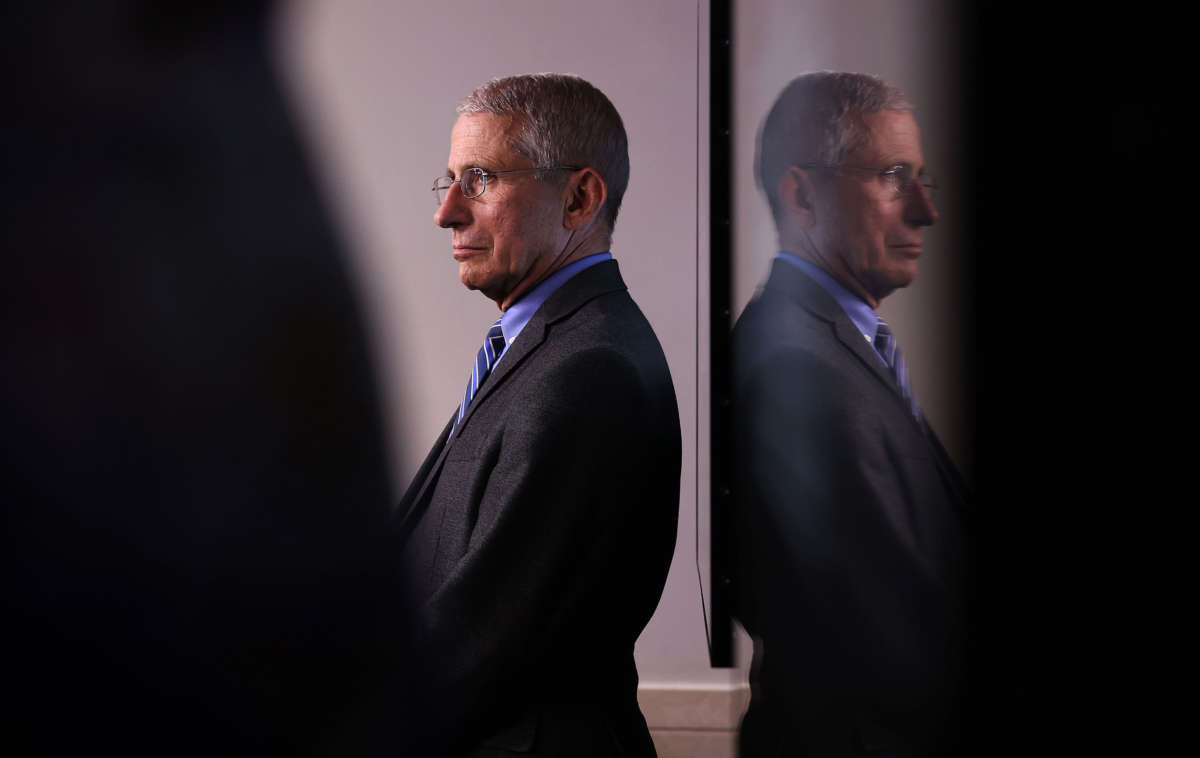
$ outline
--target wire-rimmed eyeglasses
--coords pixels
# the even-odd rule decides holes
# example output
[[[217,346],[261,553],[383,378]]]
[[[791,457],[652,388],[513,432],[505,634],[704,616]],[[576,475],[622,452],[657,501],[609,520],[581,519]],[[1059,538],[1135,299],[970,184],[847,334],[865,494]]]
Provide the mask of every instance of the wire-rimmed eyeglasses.
[[[447,192],[453,184],[458,183],[463,196],[468,199],[478,198],[486,191],[488,179],[501,175],[521,172],[565,170],[572,171],[579,170],[579,167],[563,165],[559,166],[526,168],[497,171],[489,171],[475,167],[466,169],[458,179],[447,176],[441,176],[436,179],[432,188],[439,206],[444,202]]]
[[[898,164],[881,168],[848,166],[832,164],[810,163],[797,164],[799,168],[839,171],[845,170],[871,173],[876,175],[882,183],[896,191],[897,195],[905,195],[913,192],[918,184],[923,187],[929,199],[933,199],[938,186],[932,175],[925,173],[914,174],[912,167],[906,164]]]

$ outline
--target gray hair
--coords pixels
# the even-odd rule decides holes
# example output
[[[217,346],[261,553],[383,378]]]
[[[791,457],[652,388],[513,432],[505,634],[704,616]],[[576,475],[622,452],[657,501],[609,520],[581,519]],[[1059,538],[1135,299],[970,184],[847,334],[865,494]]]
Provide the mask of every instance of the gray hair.
[[[459,114],[485,113],[515,117],[516,132],[512,135],[512,149],[538,166],[570,165],[595,169],[607,185],[607,197],[602,215],[610,232],[614,227],[619,208],[628,183],[629,165],[627,136],[620,116],[611,102],[602,92],[580,77],[564,74],[538,73],[492,79],[479,87],[456,107]]]
[[[825,71],[800,74],[783,89],[765,119],[759,131],[755,167],[756,180],[767,196],[773,215],[778,223],[781,214],[775,191],[780,179],[789,167],[803,163],[838,164],[849,153],[867,144],[869,138],[858,115],[886,110],[911,112],[913,107],[900,90],[869,74]]]

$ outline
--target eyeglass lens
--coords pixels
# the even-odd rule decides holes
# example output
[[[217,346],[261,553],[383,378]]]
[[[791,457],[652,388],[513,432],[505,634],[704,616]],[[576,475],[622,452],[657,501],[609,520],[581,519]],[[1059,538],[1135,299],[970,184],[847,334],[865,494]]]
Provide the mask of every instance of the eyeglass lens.
[[[447,194],[456,182],[460,184],[460,190],[467,199],[474,198],[482,194],[486,188],[486,174],[482,169],[472,168],[466,170],[458,180],[443,176],[436,180],[433,188],[437,202],[440,206],[445,200]]]
[[[907,194],[916,190],[916,185],[920,184],[931,199],[937,186],[933,177],[928,174],[913,175],[911,167],[899,166],[894,169],[885,173],[884,177],[890,181],[898,193]]]
[[[486,187],[486,176],[482,169],[475,168],[465,170],[461,178],[461,187],[464,197],[469,198],[473,198],[482,194]]]

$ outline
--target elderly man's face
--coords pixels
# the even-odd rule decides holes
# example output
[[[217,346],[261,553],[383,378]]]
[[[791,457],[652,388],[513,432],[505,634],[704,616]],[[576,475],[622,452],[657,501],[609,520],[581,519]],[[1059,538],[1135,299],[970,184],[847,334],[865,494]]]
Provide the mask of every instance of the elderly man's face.
[[[485,193],[473,199],[464,198],[457,184],[451,187],[434,216],[435,223],[452,231],[453,258],[458,261],[460,281],[470,289],[477,289],[503,307],[507,298],[528,279],[544,271],[556,254],[562,250],[569,235],[563,225],[563,188],[556,183],[537,179],[535,172],[521,172],[488,179]],[[511,117],[481,113],[460,115],[452,130],[448,172],[451,177],[458,179],[466,169],[477,167],[491,172],[533,167],[533,163],[511,150],[508,137],[514,124]]]
[[[841,277],[850,276],[851,289],[862,290],[877,302],[898,288],[907,286],[915,279],[918,259],[922,252],[923,228],[936,222],[937,212],[924,188],[917,184],[904,194],[869,172],[848,171],[821,181],[816,200],[816,225],[809,231],[817,249]],[[907,163],[915,176],[924,166],[916,121],[909,112],[881,111],[863,115],[862,119],[870,138],[867,145],[847,155],[841,163],[846,166],[881,168]]]

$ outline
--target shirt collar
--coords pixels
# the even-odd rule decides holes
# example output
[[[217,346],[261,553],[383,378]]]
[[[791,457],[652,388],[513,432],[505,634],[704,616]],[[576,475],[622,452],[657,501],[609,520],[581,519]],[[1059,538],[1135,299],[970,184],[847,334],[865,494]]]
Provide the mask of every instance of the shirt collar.
[[[868,342],[873,344],[878,324],[878,316],[869,304],[854,294],[825,271],[814,264],[790,252],[780,251],[778,258],[796,266],[821,286],[839,304],[855,326]]]
[[[569,279],[590,266],[612,259],[611,252],[602,252],[582,258],[558,270],[542,281],[504,311],[500,318],[501,328],[505,338],[506,346],[513,341],[544,302]]]

